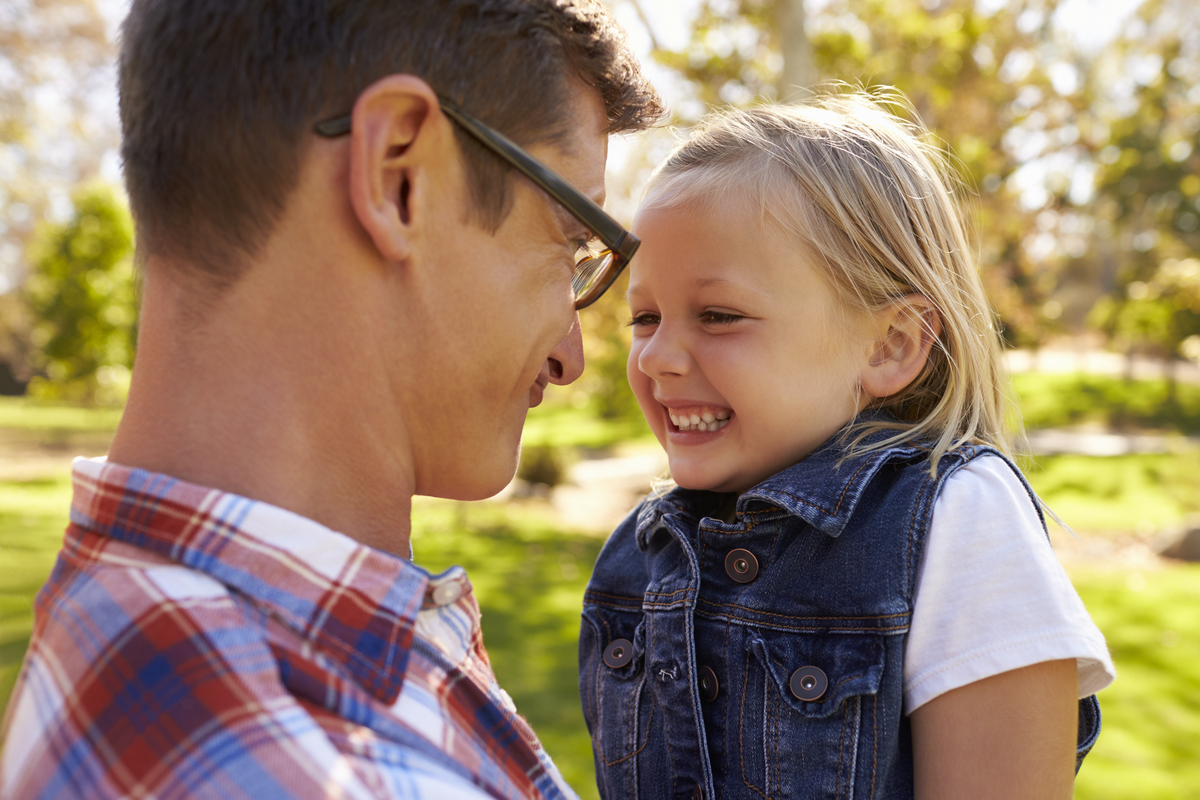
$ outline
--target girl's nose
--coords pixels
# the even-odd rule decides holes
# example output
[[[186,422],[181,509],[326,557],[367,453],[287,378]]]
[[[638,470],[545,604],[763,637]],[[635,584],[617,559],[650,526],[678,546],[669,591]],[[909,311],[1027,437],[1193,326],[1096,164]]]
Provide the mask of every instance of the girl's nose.
[[[661,324],[640,351],[637,362],[639,370],[652,379],[663,377],[686,374],[690,360],[688,354]]]

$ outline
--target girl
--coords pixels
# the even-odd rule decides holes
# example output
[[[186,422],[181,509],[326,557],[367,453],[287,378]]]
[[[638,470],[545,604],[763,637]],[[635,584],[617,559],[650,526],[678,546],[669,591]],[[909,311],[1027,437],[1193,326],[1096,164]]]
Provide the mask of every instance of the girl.
[[[632,263],[628,297],[634,334],[627,372],[643,413],[668,455],[675,490],[645,500],[606,543],[586,593],[581,640],[581,694],[604,798],[1069,798],[1076,766],[1095,741],[1100,721],[1094,694],[1115,677],[1106,646],[1051,551],[1037,498],[1014,465],[998,339],[940,156],[923,134],[863,95],[840,95],[806,107],[763,107],[719,115],[701,126],[656,172],[634,226],[643,247]]]

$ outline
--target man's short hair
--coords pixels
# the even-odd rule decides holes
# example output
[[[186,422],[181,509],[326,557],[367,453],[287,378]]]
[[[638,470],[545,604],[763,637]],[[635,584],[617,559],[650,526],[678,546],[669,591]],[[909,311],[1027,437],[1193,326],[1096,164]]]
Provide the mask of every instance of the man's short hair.
[[[616,23],[595,0],[135,0],[122,29],[119,77],[123,168],[143,254],[165,255],[195,266],[221,286],[235,281],[279,219],[294,188],[315,120],[349,112],[360,91],[387,74],[407,73],[421,77],[436,91],[523,145],[559,140],[572,129],[567,110],[574,76],[595,89],[605,102],[610,133],[643,129],[662,116],[661,100],[643,76]],[[495,231],[511,206],[506,166],[456,127],[468,174],[474,208],[466,210],[481,226]]]

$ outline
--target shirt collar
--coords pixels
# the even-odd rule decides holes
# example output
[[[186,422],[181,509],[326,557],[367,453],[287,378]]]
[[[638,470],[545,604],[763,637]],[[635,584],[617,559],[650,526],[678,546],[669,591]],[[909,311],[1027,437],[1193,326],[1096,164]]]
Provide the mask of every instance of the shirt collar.
[[[125,467],[98,459],[75,459],[71,521],[91,531],[148,550],[184,566],[206,573],[278,618],[345,667],[366,690],[383,702],[392,703],[400,692],[413,639],[416,616],[425,599],[430,574],[407,561],[359,543],[312,520],[274,506],[147,471]]]

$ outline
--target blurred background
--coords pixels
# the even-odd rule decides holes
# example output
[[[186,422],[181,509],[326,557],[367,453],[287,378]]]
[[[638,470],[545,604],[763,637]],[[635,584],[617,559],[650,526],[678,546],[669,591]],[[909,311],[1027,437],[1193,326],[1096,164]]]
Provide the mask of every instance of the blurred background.
[[[980,268],[1001,324],[1027,437],[1025,466],[1036,489],[1072,530],[1051,526],[1055,548],[1113,650],[1120,679],[1101,695],[1105,730],[1076,782],[1078,798],[1200,798],[1200,565],[1200,445],[1200,7],[1192,0],[611,0],[611,5],[671,109],[669,126],[612,142],[608,208],[628,223],[649,172],[698,118],[716,106],[802,100],[811,88],[832,82],[900,88],[949,152],[962,177],[962,200],[971,209]],[[52,565],[68,512],[70,457],[104,454],[121,413],[135,351],[137,318],[132,226],[120,182],[113,60],[124,3],[120,0],[0,0],[0,710],[10,694],[31,631],[33,598]],[[583,797],[595,797],[590,750],[578,705],[575,662],[581,592],[603,539],[666,465],[625,384],[626,315],[620,286],[582,314],[588,367],[579,383],[554,389],[530,416],[518,479],[494,500],[468,504],[419,498],[413,515],[416,562],[435,571],[457,562],[468,567],[484,608],[485,637],[497,674]]]

